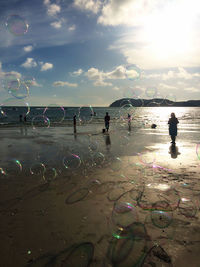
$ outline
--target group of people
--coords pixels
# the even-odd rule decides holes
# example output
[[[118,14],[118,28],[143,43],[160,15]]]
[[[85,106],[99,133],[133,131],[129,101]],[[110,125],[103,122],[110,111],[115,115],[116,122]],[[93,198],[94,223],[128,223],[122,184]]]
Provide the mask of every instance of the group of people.
[[[170,117],[168,121],[169,127],[169,134],[171,137],[171,141],[172,145],[175,145],[175,142],[177,134],[177,125],[179,122],[175,115],[175,113],[171,113],[171,119]],[[109,131],[110,121],[110,116],[107,111],[106,114],[104,118],[105,125],[105,129],[103,129],[103,131],[104,133],[106,129],[107,133]],[[74,132],[76,132],[76,116],[75,114],[73,118]],[[128,117],[127,115],[129,129],[130,129],[131,121],[131,116],[128,112]],[[151,128],[155,128],[157,127],[153,127]]]

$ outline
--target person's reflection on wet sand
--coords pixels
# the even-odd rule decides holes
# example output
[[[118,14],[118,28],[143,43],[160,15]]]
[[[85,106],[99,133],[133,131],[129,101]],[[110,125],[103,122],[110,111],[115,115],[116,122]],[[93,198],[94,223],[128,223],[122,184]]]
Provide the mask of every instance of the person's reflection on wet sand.
[[[75,131],[74,133],[74,139],[76,140],[77,139],[77,135]]]
[[[109,136],[108,132],[106,135],[105,133],[105,140],[106,148],[109,152],[111,145],[110,134]]]
[[[171,154],[171,158],[175,158],[174,159],[178,157],[178,155],[182,154],[180,153],[179,153],[177,145],[176,147],[175,144],[172,144],[169,148],[169,152],[167,153]]]

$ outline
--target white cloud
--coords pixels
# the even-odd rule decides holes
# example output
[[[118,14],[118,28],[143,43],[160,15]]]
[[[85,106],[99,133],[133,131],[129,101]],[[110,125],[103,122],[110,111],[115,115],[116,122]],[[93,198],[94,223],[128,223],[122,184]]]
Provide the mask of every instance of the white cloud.
[[[20,65],[23,66],[25,68],[32,68],[37,66],[37,65],[36,61],[32,58],[27,58],[25,62],[22,64]]]
[[[95,14],[97,14],[98,13],[100,9],[102,4],[100,0],[74,0],[74,6],[77,8],[82,10],[83,11],[90,11]]]
[[[57,87],[60,86],[62,87],[67,86],[72,87],[76,87],[79,85],[75,83],[70,83],[66,81],[65,82],[61,81],[57,81],[53,83],[53,86]]]
[[[186,80],[190,80],[196,77],[200,77],[200,73],[190,73],[185,69],[181,67],[178,67],[177,70],[178,71],[170,70],[166,73],[143,74],[145,75],[143,77],[147,79],[155,79],[168,80],[177,79]]]
[[[120,88],[116,86],[112,88],[112,90],[119,91],[120,89]]]
[[[49,5],[48,5],[47,9],[47,13],[49,16],[53,16],[57,15],[57,12],[58,14],[61,10],[61,7],[59,5],[55,4],[51,4]]]
[[[44,0],[44,5],[50,5],[50,0]]]
[[[62,21],[60,20],[58,21],[56,21],[49,24],[54,28],[58,29],[62,27]]]
[[[200,89],[195,87],[188,87],[183,89],[185,90],[183,91],[188,91],[193,93],[198,92],[200,92]]]
[[[25,52],[31,52],[33,50],[33,46],[31,45],[27,45],[29,46],[25,46],[24,49]]]
[[[76,25],[73,25],[69,27],[68,30],[70,31],[74,31],[76,29]]]
[[[51,63],[46,62],[48,63],[46,63],[40,62],[41,67],[41,71],[45,71],[53,68],[53,64]]]
[[[94,84],[96,86],[112,86],[112,83],[105,82],[105,80],[112,79],[114,80],[119,79],[126,79],[125,71],[126,73],[126,71],[124,66],[117,66],[113,71],[109,72],[105,72],[101,71],[96,68],[91,68],[84,74],[89,78],[87,79],[95,81]]]
[[[72,76],[76,77],[81,75],[83,72],[83,70],[82,69],[78,69],[78,70],[71,73],[70,72],[71,76]]]
[[[36,80],[34,80],[31,82],[31,86],[39,87],[43,87],[43,85],[42,84],[38,84]]]
[[[160,89],[176,89],[176,87],[174,86],[169,85],[164,83],[160,83],[159,86]]]

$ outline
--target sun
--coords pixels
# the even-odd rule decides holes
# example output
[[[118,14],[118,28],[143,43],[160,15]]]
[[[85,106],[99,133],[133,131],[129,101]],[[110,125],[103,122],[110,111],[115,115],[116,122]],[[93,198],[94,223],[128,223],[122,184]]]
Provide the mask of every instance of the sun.
[[[168,60],[166,59],[179,56],[183,56],[187,53],[190,53],[193,48],[195,36],[195,28],[199,13],[200,13],[200,1],[193,0],[189,1],[181,0],[183,1],[173,1],[167,4],[163,7],[155,11],[151,16],[147,17],[140,38],[145,43],[149,50],[157,57],[161,60]]]

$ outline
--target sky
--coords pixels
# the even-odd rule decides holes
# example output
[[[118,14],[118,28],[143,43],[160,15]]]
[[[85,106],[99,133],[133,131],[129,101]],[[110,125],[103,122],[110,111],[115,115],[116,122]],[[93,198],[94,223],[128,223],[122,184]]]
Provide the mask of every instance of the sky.
[[[18,101],[27,102],[31,105],[44,106],[55,104],[63,106],[80,106],[84,105],[99,106],[108,106],[115,100],[126,97],[141,98],[165,97],[171,100],[178,101],[196,99],[200,99],[200,0],[74,0],[0,0],[0,102],[4,103],[11,97]]]

